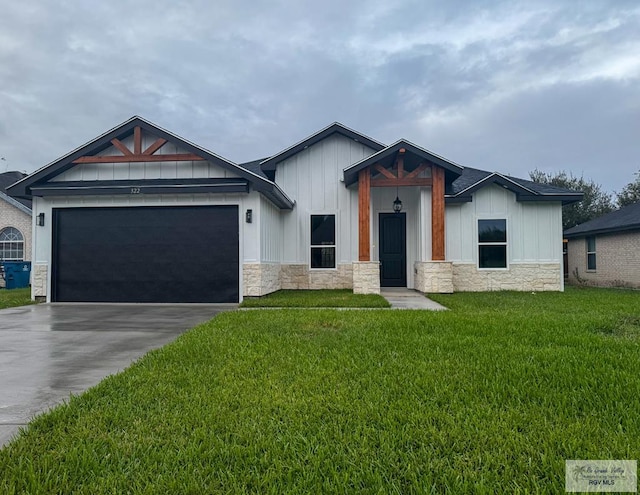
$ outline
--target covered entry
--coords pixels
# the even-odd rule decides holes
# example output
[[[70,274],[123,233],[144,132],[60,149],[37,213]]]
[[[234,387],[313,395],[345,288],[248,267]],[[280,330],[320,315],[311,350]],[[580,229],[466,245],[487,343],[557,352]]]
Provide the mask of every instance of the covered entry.
[[[382,287],[416,287],[420,285],[414,279],[421,276],[417,265],[427,263],[431,264],[445,262],[445,189],[463,172],[461,167],[405,140],[401,140],[344,169],[345,186],[358,185],[358,263],[354,269],[354,288],[363,293],[376,293]],[[411,198],[412,208],[404,210],[385,194],[372,194],[372,190],[391,190],[396,200],[399,193]],[[369,283],[375,270],[379,270],[380,286],[374,287]],[[379,203],[382,197],[387,197],[384,204]]]
[[[194,303],[237,303],[239,299],[239,251],[238,206],[173,206],[169,207],[112,207],[53,209],[53,222],[52,301],[83,302]]]

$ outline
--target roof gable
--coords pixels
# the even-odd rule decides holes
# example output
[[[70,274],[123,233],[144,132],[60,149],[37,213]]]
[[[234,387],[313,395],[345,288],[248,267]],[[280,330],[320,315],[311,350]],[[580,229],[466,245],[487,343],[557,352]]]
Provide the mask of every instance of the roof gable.
[[[463,167],[455,163],[425,149],[406,140],[402,139],[382,149],[370,156],[344,169],[344,177],[345,185],[349,186],[357,181],[359,172],[364,169],[376,164],[379,164],[387,168],[392,165],[401,149],[404,149],[408,155],[412,156],[419,161],[424,161],[442,168],[447,172],[447,181],[450,182],[462,173]]]
[[[260,164],[261,169],[267,174],[275,172],[277,164],[336,133],[363,144],[368,147],[376,151],[383,149],[385,145],[367,136],[347,127],[340,123],[336,122],[278,153],[262,161]]]
[[[135,116],[123,123],[37,171],[10,187],[8,193],[15,197],[31,198],[32,188],[52,183],[53,179],[78,164],[93,163],[172,161],[197,160],[205,160],[233,173],[247,181],[257,190],[266,196],[280,208],[292,209],[293,203],[279,187],[269,179],[188,141],[138,116]],[[168,142],[174,143],[182,150],[188,153],[162,155],[162,147]],[[143,131],[157,138],[143,150],[141,135]],[[105,157],[104,152],[110,148],[119,150],[120,155],[111,153]],[[133,149],[122,142],[129,139],[133,135]]]
[[[569,229],[565,231],[564,235],[568,238],[577,237],[596,234],[611,233],[623,231],[640,229],[640,201],[610,213],[583,223]]]

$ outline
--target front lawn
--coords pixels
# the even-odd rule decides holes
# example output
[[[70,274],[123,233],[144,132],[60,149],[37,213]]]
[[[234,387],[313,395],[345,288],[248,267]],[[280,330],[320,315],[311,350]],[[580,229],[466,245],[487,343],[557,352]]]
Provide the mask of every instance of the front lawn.
[[[640,292],[575,288],[564,293],[536,293],[458,294],[434,297],[452,311],[243,311],[226,313],[180,337],[176,342],[151,353],[121,374],[110,377],[85,394],[36,419],[27,432],[0,452],[0,493],[360,493],[564,493],[564,459],[638,459],[640,455],[640,314]]]
[[[31,299],[31,289],[29,288],[13,289],[9,290],[2,288],[0,291],[0,309],[4,309],[12,307],[22,306],[35,303]]]
[[[302,308],[389,308],[390,304],[382,296],[370,294],[366,295],[362,294],[354,294],[352,290],[348,289],[342,290],[281,290],[261,297],[253,298],[245,298],[240,306],[247,308],[270,307],[291,308],[295,307]]]

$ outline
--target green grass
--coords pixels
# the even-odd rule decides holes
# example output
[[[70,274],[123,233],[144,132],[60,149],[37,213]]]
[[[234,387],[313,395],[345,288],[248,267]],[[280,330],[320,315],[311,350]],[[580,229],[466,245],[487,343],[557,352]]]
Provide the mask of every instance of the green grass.
[[[0,289],[0,309],[4,309],[12,307],[22,306],[32,304],[35,302],[31,300],[31,288],[13,289],[9,290],[2,288],[4,289]]]
[[[246,308],[269,307],[291,308],[295,307],[302,308],[344,308],[348,307],[353,308],[387,308],[391,306],[381,295],[372,295],[354,294],[352,290],[348,289],[342,290],[282,290],[262,297],[254,298],[245,298],[240,306]]]
[[[93,389],[33,421],[28,431],[0,452],[0,493],[350,493],[564,493],[564,459],[638,459],[640,455],[640,321],[640,292],[590,289],[553,293],[458,294],[433,297],[453,310],[444,312],[400,311],[244,311],[227,313],[181,336],[176,342],[147,355],[123,373],[108,378]]]

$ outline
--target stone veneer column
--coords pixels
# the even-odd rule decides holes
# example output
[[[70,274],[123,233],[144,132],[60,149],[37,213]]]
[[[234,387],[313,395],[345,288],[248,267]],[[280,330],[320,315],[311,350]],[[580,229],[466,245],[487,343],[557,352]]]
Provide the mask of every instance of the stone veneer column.
[[[32,265],[31,277],[32,293],[32,299],[40,301],[46,299],[47,295],[48,264],[36,263]]]
[[[243,266],[243,296],[250,297],[262,296],[281,289],[281,283],[280,264],[272,263],[245,263]]]
[[[424,293],[451,293],[454,291],[453,282],[453,266],[451,262],[441,261],[432,261],[428,262],[415,262],[415,289]]]
[[[353,292],[356,294],[380,294],[380,263],[377,261],[361,261],[353,263]]]

